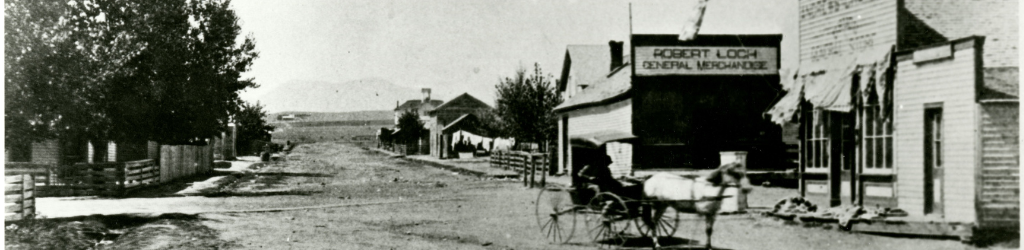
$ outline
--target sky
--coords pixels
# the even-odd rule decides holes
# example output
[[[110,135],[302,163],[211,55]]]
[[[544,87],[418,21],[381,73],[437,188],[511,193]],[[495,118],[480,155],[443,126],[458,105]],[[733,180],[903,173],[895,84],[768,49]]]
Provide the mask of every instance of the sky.
[[[494,87],[502,78],[510,76],[519,68],[532,68],[535,63],[552,76],[561,71],[566,46],[572,44],[608,44],[608,40],[627,41],[630,33],[630,3],[632,3],[633,34],[678,34],[697,0],[647,1],[600,0],[590,1],[561,0],[545,1],[518,0],[512,1],[452,0],[399,1],[381,0],[364,1],[314,0],[280,1],[274,0],[236,0],[231,3],[239,17],[243,33],[254,36],[260,56],[246,76],[253,77],[262,87],[241,93],[243,100],[255,101],[276,87],[291,81],[345,82],[362,79],[382,79],[414,89],[431,88],[436,98],[447,99],[465,92],[489,103],[495,103]],[[709,0],[700,34],[783,34],[782,68],[792,68],[796,60],[797,0]],[[339,107],[339,111],[389,109],[389,107]]]

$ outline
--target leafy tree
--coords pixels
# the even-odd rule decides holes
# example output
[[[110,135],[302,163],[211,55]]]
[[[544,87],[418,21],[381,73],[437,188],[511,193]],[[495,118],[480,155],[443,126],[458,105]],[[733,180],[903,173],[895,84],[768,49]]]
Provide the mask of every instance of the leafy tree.
[[[543,147],[557,136],[557,118],[552,110],[563,101],[557,93],[552,83],[553,76],[549,74],[545,75],[536,63],[532,74],[527,76],[526,69],[519,69],[513,77],[504,79],[496,86],[497,92],[497,103],[496,114],[504,126],[503,131],[516,139],[517,144],[522,141],[534,142]]]
[[[197,0],[193,1],[163,0],[156,1],[128,0],[61,1],[55,0],[14,0],[5,2],[5,102],[6,142],[12,142],[81,136],[97,139],[128,140],[153,140],[168,144],[196,144],[223,131],[231,115],[239,112],[242,103],[237,94],[240,89],[259,87],[251,79],[243,79],[240,74],[247,71],[258,55],[252,36],[236,43],[240,30],[237,17],[226,0]]]
[[[258,102],[254,104],[248,103],[243,103],[240,111],[233,117],[238,129],[236,140],[236,145],[242,145],[246,146],[253,145],[253,142],[260,141],[269,141],[271,136],[270,132],[274,130],[274,126],[268,125],[265,119],[266,112]],[[240,147],[247,151],[252,149],[245,147]],[[255,152],[242,152],[239,154],[247,154]]]
[[[482,128],[488,132],[487,136],[492,137],[499,138],[503,138],[510,137],[510,134],[506,125],[501,119],[498,114],[496,110],[492,109],[487,110],[482,112],[477,113],[478,117],[479,124]]]
[[[426,131],[424,127],[424,123],[419,120],[418,114],[411,112],[404,112],[399,118],[398,122],[397,127],[400,131],[395,139],[400,142],[409,143],[414,142],[420,138]]]

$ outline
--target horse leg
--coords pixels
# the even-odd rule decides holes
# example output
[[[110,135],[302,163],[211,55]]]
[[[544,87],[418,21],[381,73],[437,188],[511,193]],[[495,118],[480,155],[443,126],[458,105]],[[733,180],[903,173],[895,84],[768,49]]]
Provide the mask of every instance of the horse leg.
[[[705,216],[706,228],[706,238],[707,236],[706,245],[706,249],[711,250],[712,246],[711,242],[713,231],[713,225],[715,220],[716,214],[716,212],[711,212]]]
[[[643,220],[648,229],[651,229],[651,237],[653,245],[655,249],[660,248],[660,244],[658,240],[658,223],[666,210],[668,205],[662,202],[656,202],[651,204],[649,209],[645,209],[645,214],[643,214]]]

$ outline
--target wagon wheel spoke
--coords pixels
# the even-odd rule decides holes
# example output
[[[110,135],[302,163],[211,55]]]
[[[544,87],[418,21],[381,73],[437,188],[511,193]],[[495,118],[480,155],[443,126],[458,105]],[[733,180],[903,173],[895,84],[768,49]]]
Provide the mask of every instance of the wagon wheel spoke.
[[[587,219],[585,219],[590,237],[594,242],[599,243],[601,247],[607,247],[607,244],[621,245],[625,243],[626,237],[626,231],[628,231],[631,220],[630,214],[625,202],[616,195],[609,193],[600,193],[591,200],[586,208]]]
[[[570,194],[564,190],[556,189],[541,189],[535,202],[535,215],[541,233],[550,243],[566,243],[572,238],[576,221],[576,216],[571,201]]]

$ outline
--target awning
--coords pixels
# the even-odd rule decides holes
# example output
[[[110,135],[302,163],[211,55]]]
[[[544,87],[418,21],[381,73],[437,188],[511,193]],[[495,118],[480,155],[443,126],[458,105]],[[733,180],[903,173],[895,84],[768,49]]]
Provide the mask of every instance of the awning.
[[[788,93],[782,98],[766,113],[772,116],[772,121],[781,124],[792,120],[802,101],[806,101],[816,109],[843,112],[849,112],[853,109],[854,97],[858,93],[874,93],[881,98],[886,96],[887,85],[874,83],[888,83],[885,72],[889,69],[892,55],[892,45],[885,45],[866,50],[860,53],[802,65],[788,84]],[[860,80],[855,89],[854,76],[859,76]]]
[[[630,133],[618,131],[604,130],[606,131],[601,131],[584,134],[581,135],[571,136],[570,140],[570,144],[575,147],[593,148],[597,148],[609,142],[632,140],[638,138]]]

